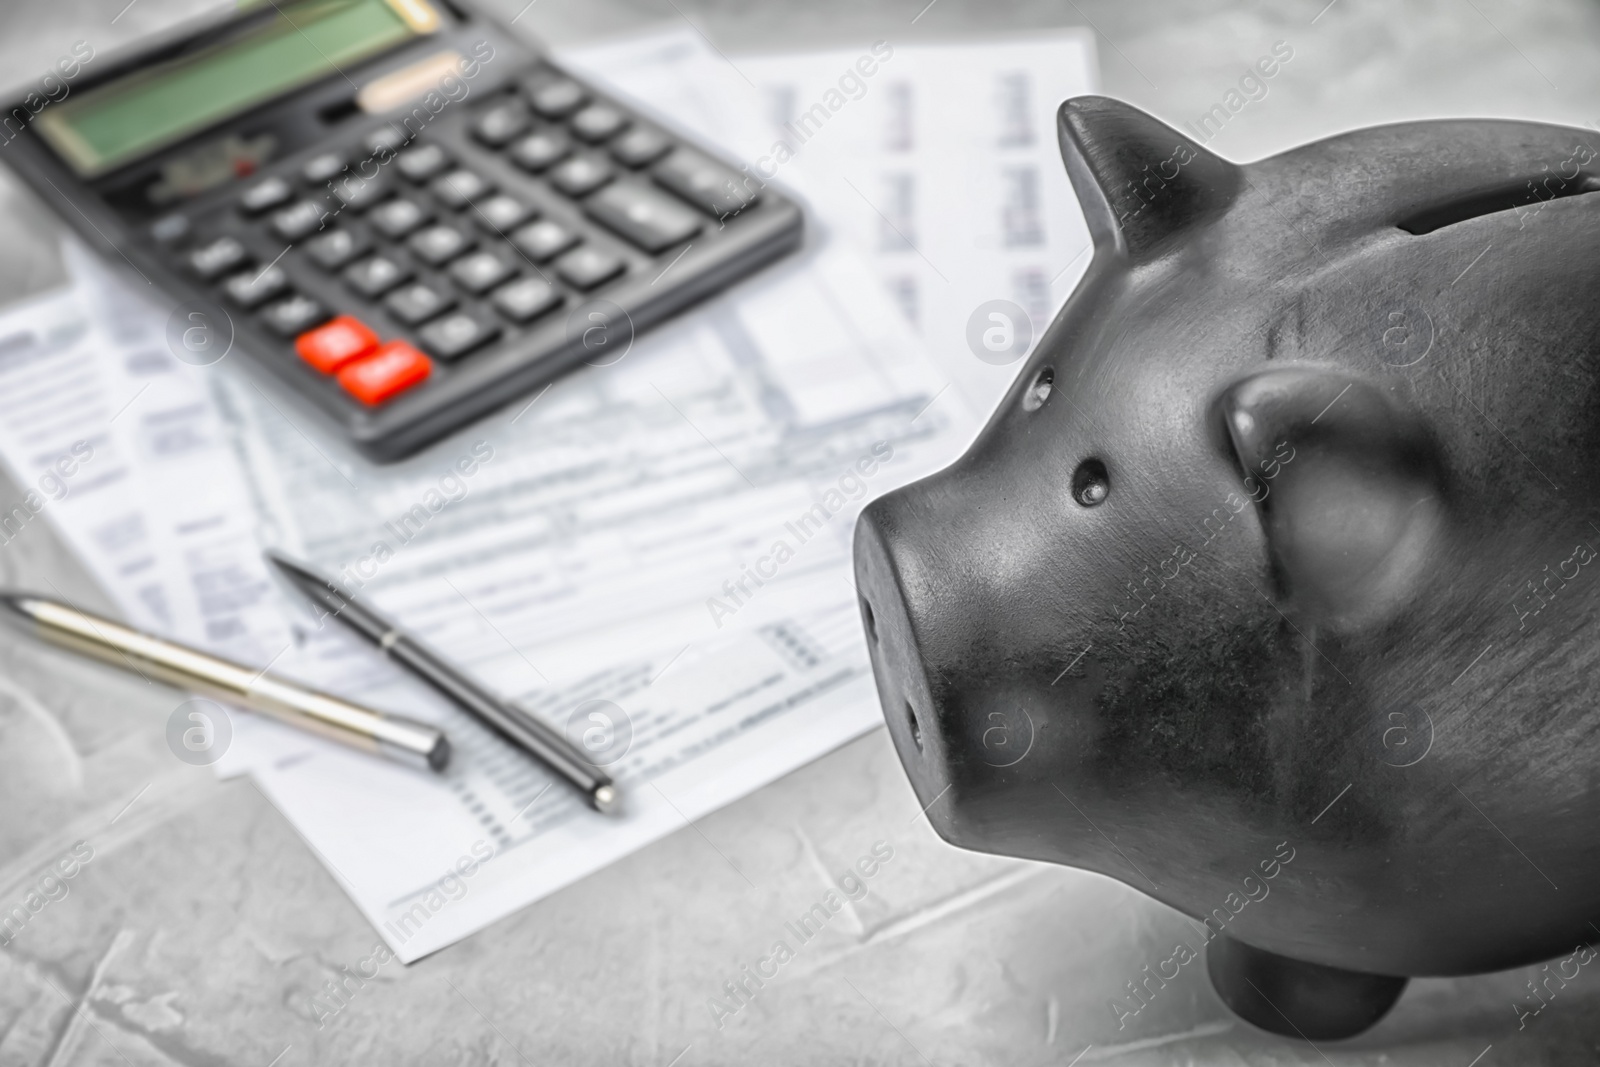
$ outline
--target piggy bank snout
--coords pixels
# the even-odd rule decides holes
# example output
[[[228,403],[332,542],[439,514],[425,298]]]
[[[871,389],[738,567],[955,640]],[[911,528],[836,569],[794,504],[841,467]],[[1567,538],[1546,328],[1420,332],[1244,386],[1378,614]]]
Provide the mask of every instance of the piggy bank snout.
[[[858,604],[871,659],[874,676],[889,733],[919,796],[926,792],[925,801],[945,786],[939,765],[944,753],[924,649],[926,617],[934,605],[927,602],[930,590],[916,567],[914,546],[908,544],[899,517],[905,489],[874,502],[862,514],[855,533],[854,564]]]

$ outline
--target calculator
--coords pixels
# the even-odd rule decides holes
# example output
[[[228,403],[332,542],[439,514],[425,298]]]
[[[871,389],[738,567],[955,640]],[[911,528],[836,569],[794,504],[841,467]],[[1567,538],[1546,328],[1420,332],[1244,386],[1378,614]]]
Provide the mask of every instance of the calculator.
[[[581,366],[613,364],[643,330],[738,281],[800,246],[803,218],[797,205],[709,150],[596,89],[461,0],[246,0],[229,17],[192,25],[129,56],[84,63],[65,94],[45,102],[35,94],[10,109],[4,160],[93,247],[161,292],[173,310],[167,336],[179,358],[202,364],[232,352],[258,366],[300,400],[285,413],[316,411],[373,461],[393,461]]]

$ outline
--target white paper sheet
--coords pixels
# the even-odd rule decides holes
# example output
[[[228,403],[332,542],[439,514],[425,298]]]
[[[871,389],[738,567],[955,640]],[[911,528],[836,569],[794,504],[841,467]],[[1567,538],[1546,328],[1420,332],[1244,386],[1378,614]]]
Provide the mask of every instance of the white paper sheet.
[[[956,376],[955,383],[973,409],[987,416],[1013,379],[1026,353],[1014,350],[1011,362],[991,363],[973,353],[968,322],[984,303],[1001,298],[1023,309],[1035,343],[1088,266],[1090,239],[1060,159],[1055,118],[1061,101],[1096,90],[1094,38],[1085,31],[1065,31],[1012,40],[942,45],[912,45],[890,42],[827,53],[734,58],[738,68],[761,89],[769,141],[753,159],[782,180],[792,167],[805,170],[814,208],[830,225],[854,239],[904,314]],[[778,164],[780,145],[796,153],[792,164]]]
[[[60,452],[87,436],[94,448],[64,496],[42,507],[134,621],[377,706],[441,723],[458,754],[444,777],[392,766],[249,715],[232,715],[233,741],[219,769],[252,774],[403,960],[412,961],[790,771],[880,722],[850,583],[849,536],[863,501],[952,460],[977,426],[948,361],[927,357],[864,262],[825,220],[806,252],[639,342],[622,363],[569,377],[402,464],[379,468],[363,462],[276,391],[230,365],[190,367],[169,355],[164,311],[76,248],[68,254],[78,288],[0,317],[0,396],[31,398],[0,415],[0,452],[21,482],[37,481]],[[270,543],[336,573],[486,682],[584,739],[632,734],[626,755],[609,767],[628,797],[624,819],[596,816],[540,767],[303,605],[268,575],[258,552]],[[630,92],[706,136],[759,138],[762,121],[755,92],[726,93],[729,66],[696,39],[618,45],[571,59],[614,73]],[[810,197],[810,177],[796,168],[793,184]]]

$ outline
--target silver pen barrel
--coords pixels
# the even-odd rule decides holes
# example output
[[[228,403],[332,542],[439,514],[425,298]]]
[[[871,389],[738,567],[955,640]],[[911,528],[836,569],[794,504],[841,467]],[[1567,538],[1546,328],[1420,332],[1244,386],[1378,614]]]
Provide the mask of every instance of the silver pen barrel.
[[[4,604],[33,625],[36,633],[50,642],[171,685],[242,706],[341,743],[422,769],[441,771],[449,761],[450,749],[447,737],[435,727],[403,717],[387,715],[213,655],[128,628],[121,624],[42,597],[11,594],[3,596]]]

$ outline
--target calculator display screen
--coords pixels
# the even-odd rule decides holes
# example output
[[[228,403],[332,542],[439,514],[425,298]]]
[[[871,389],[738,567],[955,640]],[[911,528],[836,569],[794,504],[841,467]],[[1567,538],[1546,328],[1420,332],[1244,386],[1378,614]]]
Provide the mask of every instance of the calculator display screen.
[[[427,0],[301,0],[275,4],[276,13],[223,41],[178,58],[141,69],[52,106],[36,119],[36,129],[82,177],[95,177],[286,92],[318,80],[439,26],[439,16]]]

